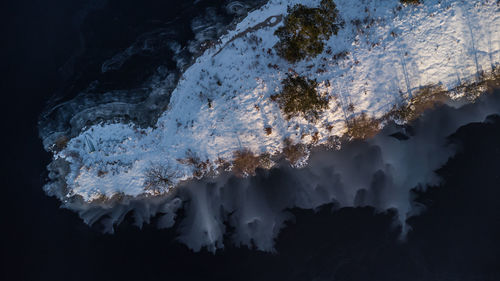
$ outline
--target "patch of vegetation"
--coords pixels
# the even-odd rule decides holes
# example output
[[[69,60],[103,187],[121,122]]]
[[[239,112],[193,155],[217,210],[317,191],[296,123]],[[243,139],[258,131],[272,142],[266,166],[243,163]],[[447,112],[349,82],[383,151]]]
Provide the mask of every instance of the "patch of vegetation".
[[[279,37],[280,41],[275,46],[277,53],[282,57],[291,62],[296,62],[307,57],[313,57],[323,52],[324,46],[324,40],[328,40],[332,35],[336,35],[341,25],[337,21],[338,11],[335,4],[332,0],[322,0],[319,7],[315,8],[310,8],[301,4],[297,4],[292,7],[288,7],[288,14],[284,21],[284,25],[276,30],[275,34]]]
[[[282,81],[283,89],[281,93],[271,96],[271,99],[279,104],[280,108],[286,116],[287,119],[301,115],[305,118],[311,121],[316,120],[322,111],[328,108],[329,98],[319,94],[316,89],[318,83],[314,80],[309,79],[301,76],[289,76]]]
[[[422,87],[413,93],[413,97],[404,105],[394,108],[385,118],[393,119],[405,122],[411,122],[417,118],[428,109],[432,109],[437,106],[444,103],[452,97],[457,97],[467,102],[473,102],[484,93],[492,93],[494,88],[500,88],[500,68],[494,67],[492,71],[489,73],[482,72],[477,75],[475,82],[464,83],[450,90],[445,89],[442,85],[427,85]]]
[[[409,122],[414,120],[422,114],[425,110],[431,109],[440,104],[442,104],[449,99],[448,92],[442,85],[429,85],[422,87],[413,93],[413,97],[409,100],[407,104],[394,109],[391,113],[392,116],[398,120]]]
[[[156,165],[151,167],[146,171],[145,176],[144,190],[148,191],[152,191],[154,195],[160,194],[166,190],[172,183],[170,179],[174,176],[173,172],[166,167],[160,165]]]
[[[201,179],[208,171],[208,169],[210,162],[208,159],[206,161],[202,161],[197,155],[190,150],[188,149],[186,152],[186,158],[181,159],[177,159],[178,162],[185,165],[191,165],[194,169],[193,176],[196,178]]]
[[[364,112],[348,120],[347,121],[347,127],[348,129],[347,134],[350,139],[363,139],[370,138],[376,135],[380,131],[379,125],[379,121],[374,118],[370,117]]]
[[[271,135],[272,133],[272,127],[265,127],[265,130],[264,128],[266,135]]]
[[[234,159],[232,165],[232,170],[234,174],[238,177],[254,176],[257,168],[270,169],[275,164],[272,160],[270,155],[266,153],[259,155],[255,154],[248,149],[242,149],[234,152]]]
[[[232,170],[237,177],[243,177],[251,175],[255,175],[255,171],[260,165],[260,157],[247,149],[245,149],[238,151],[234,152],[234,158]]]
[[[497,64],[496,68],[495,66],[490,73],[482,72],[478,73],[476,82],[469,83],[465,83],[459,86],[452,90],[456,94],[465,98],[469,103],[474,101],[485,92],[493,93],[493,89],[500,88],[500,68]]]

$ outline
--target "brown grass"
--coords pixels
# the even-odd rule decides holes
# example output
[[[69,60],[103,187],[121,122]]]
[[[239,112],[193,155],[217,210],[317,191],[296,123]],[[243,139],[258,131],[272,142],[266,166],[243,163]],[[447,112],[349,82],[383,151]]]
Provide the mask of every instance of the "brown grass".
[[[232,165],[232,170],[235,175],[239,177],[254,176],[257,168],[267,169],[271,169],[276,163],[271,159],[271,154],[266,153],[259,155],[255,154],[248,149],[243,149],[238,151],[234,152],[234,159]]]
[[[247,149],[245,149],[234,152],[234,157],[232,170],[235,175],[239,177],[243,177],[251,175],[251,176],[255,175],[255,171],[260,165],[260,157]]]
[[[146,178],[145,183],[144,190],[151,191],[155,194],[159,194],[163,192],[166,188],[172,184],[170,179],[173,175],[171,171],[166,167],[158,165],[150,167],[146,172],[145,175]]]
[[[348,132],[347,133],[350,139],[363,139],[370,138],[376,135],[380,130],[379,126],[379,122],[377,119],[370,117],[364,112],[348,120],[347,121]]]

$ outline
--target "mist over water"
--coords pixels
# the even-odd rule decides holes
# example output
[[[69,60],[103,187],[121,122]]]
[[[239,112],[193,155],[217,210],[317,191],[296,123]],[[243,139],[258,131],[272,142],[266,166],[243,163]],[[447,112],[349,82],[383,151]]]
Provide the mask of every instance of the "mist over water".
[[[460,148],[449,143],[447,138],[460,127],[471,122],[483,122],[489,115],[500,113],[500,96],[496,94],[486,94],[475,103],[456,108],[446,105],[427,113],[409,125],[388,124],[374,139],[344,143],[340,150],[315,149],[311,154],[308,165],[300,169],[292,168],[285,162],[270,170],[259,170],[255,177],[237,178],[228,173],[212,178],[189,182],[179,187],[176,193],[166,198],[151,198],[133,200],[106,208],[88,208],[84,206],[65,205],[71,209],[76,210],[88,224],[100,220],[108,231],[112,231],[114,225],[122,221],[126,213],[133,211],[137,226],[149,222],[151,217],[160,213],[159,228],[173,227],[178,211],[182,208],[184,215],[178,223],[179,240],[196,252],[205,247],[211,252],[223,247],[227,239],[236,245],[267,251],[274,251],[275,240],[287,221],[293,221],[293,215],[288,211],[293,208],[316,209],[323,205],[333,203],[336,208],[371,206],[381,212],[391,209],[397,211],[396,226],[400,227],[402,239],[410,230],[404,220],[425,210],[421,205],[413,201],[410,192],[413,188],[422,189],[426,186],[439,184],[440,180],[435,171],[445,164]]]

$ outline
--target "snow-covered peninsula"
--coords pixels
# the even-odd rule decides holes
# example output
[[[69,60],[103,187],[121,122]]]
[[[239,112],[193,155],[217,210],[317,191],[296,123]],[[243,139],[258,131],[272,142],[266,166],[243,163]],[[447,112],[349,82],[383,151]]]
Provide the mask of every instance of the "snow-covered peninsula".
[[[309,147],[322,145],[337,146],[341,137],[365,137],[352,127],[360,126],[366,135],[382,126],[390,114],[411,104],[420,95],[439,93],[453,99],[473,100],[476,96],[468,96],[463,87],[474,85],[481,87],[481,83],[497,74],[500,64],[500,7],[497,0],[456,1],[446,0],[427,0],[417,5],[402,5],[399,0],[367,1],[335,0],[338,16],[339,31],[327,39],[321,54],[292,63],[279,56],[274,47],[279,40],[274,31],[284,24],[288,7],[299,3],[309,7],[318,7],[320,0],[270,0],[267,4],[249,14],[231,30],[203,52],[182,75],[171,95],[169,104],[154,126],[143,128],[131,123],[102,122],[85,128],[75,137],[60,135],[45,146],[53,152],[53,171],[59,171],[45,187],[47,193],[57,195],[62,201],[75,200],[90,202],[141,196],[153,197],[167,194],[181,183],[191,179],[217,175],[222,170],[231,170],[240,176],[250,176],[257,167],[271,168],[278,157],[283,156],[294,166],[306,165]],[[288,118],[272,98],[282,91],[284,79],[298,76],[317,81],[315,88],[328,102],[326,109],[322,110],[314,120],[299,115]]]

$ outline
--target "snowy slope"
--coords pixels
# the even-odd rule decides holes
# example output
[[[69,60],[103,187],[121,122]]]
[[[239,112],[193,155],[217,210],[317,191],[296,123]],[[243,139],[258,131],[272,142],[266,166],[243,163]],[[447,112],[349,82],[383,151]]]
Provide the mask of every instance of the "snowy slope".
[[[401,6],[398,0],[363,1],[335,0],[340,16],[345,23],[344,27],[328,41],[324,53],[313,59],[291,64],[270,51],[278,39],[273,33],[280,25],[287,6],[297,3],[313,6],[319,5],[317,0],[295,1],[270,0],[268,4],[250,14],[212,48],[207,50],[184,73],[172,95],[169,107],[158,120],[154,128],[142,129],[130,124],[100,124],[87,128],[68,142],[65,148],[54,154],[54,160],[62,159],[70,164],[65,178],[67,199],[76,195],[87,201],[106,198],[119,194],[132,196],[164,194],[181,182],[193,178],[197,168],[187,158],[197,158],[206,164],[206,170],[214,170],[224,161],[231,163],[237,150],[248,149],[257,154],[278,154],[283,150],[285,137],[297,142],[312,143],[315,132],[319,138],[315,145],[323,144],[332,136],[342,136],[346,131],[346,117],[364,112],[371,116],[380,117],[409,97],[422,85],[440,84],[449,90],[467,81],[474,81],[481,72],[490,73],[500,62],[500,8],[494,0],[460,1],[425,1],[425,5]],[[326,92],[330,97],[330,109],[325,111],[315,124],[299,117],[286,120],[270,96],[280,91],[281,81],[290,73],[298,73],[319,81],[320,92]],[[146,174],[153,169],[159,169],[169,178],[170,184],[162,190],[148,189]],[[346,58],[334,58],[334,54],[348,52]],[[265,127],[272,127],[272,133],[267,135]],[[352,103],[354,111],[346,110]]]

